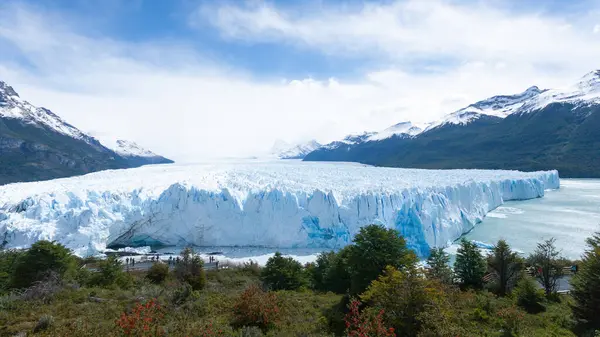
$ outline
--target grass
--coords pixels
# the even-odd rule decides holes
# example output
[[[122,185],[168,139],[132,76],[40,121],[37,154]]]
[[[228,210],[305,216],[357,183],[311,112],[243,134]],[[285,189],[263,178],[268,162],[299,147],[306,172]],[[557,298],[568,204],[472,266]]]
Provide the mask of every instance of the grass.
[[[160,285],[152,284],[139,272],[132,274],[135,282],[131,289],[65,286],[48,300],[24,300],[14,294],[8,294],[0,297],[0,336],[15,336],[20,334],[30,336],[123,336],[115,323],[122,313],[129,313],[138,303],[155,298],[164,308],[165,315],[159,324],[169,336],[335,336],[328,328],[331,324],[329,317],[343,318],[343,314],[331,315],[331,309],[337,307],[343,296],[331,293],[321,293],[310,290],[276,292],[281,315],[277,325],[264,333],[257,329],[245,327],[235,329],[231,326],[233,307],[241,293],[250,285],[260,283],[258,268],[233,268],[217,271],[207,271],[207,281],[205,289],[193,292],[172,278]],[[463,292],[457,291],[450,294],[452,324],[462,327],[465,336],[504,336],[510,322],[499,316],[499,312],[512,308],[523,317],[512,323],[517,327],[513,336],[576,336],[572,331],[574,325],[569,304],[571,300],[569,296],[561,296],[559,302],[545,301],[545,311],[537,314],[529,314],[517,308],[513,297],[499,298],[487,292]],[[202,334],[209,330],[218,331],[222,334]]]

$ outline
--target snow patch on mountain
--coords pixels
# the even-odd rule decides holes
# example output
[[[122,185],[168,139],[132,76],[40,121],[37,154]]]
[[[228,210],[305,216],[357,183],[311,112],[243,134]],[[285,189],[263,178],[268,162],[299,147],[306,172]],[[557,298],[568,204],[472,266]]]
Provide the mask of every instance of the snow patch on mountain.
[[[518,112],[527,102],[548,90],[540,90],[537,86],[532,86],[523,92],[515,95],[504,95],[494,96],[470,105],[447,115],[442,119],[430,124],[428,130],[436,128],[442,125],[450,124],[465,125],[483,116],[491,116],[500,118],[504,118],[511,114]]]
[[[110,138],[105,137],[99,140],[103,145],[114,151],[114,152],[123,157],[143,157],[148,158],[160,156],[142,147],[136,143],[132,141]]]
[[[428,126],[428,124],[416,124],[408,121],[406,122],[401,122],[374,134],[368,137],[366,141],[377,141],[386,139],[394,136],[407,137],[413,137],[419,134],[425,130]]]
[[[0,117],[20,120],[24,123],[40,127],[45,127],[57,132],[73,138],[83,140],[90,144],[95,144],[93,138],[84,133],[75,127],[62,120],[61,118],[48,109],[41,107],[37,107],[22,99],[14,89],[5,82],[0,81]]]
[[[427,170],[372,167],[356,164],[275,161],[188,165],[148,166],[135,169],[103,171],[77,177],[32,183],[22,183],[0,186],[0,239],[5,247],[27,247],[41,239],[56,240],[82,256],[96,254],[108,247],[162,245],[238,246],[301,247],[335,248],[347,245],[362,226],[374,223],[398,230],[421,257],[425,256],[431,247],[444,247],[471,229],[489,212],[508,200],[519,200],[542,197],[545,189],[560,188],[557,171],[527,173],[515,171],[457,170]]]
[[[309,153],[323,146],[315,140],[307,141],[309,142],[293,145],[288,143],[282,140],[277,140],[272,148],[271,153],[273,155],[280,159],[302,159]]]
[[[521,109],[519,109],[518,113],[525,113],[535,111],[554,103],[570,103],[578,106],[600,104],[600,70],[595,70],[585,75],[577,82],[573,85],[563,88],[548,90],[526,102]]]

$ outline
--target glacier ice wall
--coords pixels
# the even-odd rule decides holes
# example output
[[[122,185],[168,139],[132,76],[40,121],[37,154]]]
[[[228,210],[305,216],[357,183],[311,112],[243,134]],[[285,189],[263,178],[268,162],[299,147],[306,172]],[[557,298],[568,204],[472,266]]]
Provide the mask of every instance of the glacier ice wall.
[[[134,169],[97,172],[83,176],[41,182],[0,185],[0,242],[6,247],[27,247],[39,239],[57,240],[82,256],[96,254],[109,246],[175,245],[224,246],[318,247],[335,248],[348,244],[361,226],[374,223],[397,229],[420,256],[426,256],[430,247],[445,246],[469,230],[489,212],[507,200],[519,200],[543,197],[544,190],[560,188],[557,171],[524,173],[516,171],[473,170],[426,170],[371,167],[359,164],[339,163],[278,162],[236,162],[213,164],[151,166]]]

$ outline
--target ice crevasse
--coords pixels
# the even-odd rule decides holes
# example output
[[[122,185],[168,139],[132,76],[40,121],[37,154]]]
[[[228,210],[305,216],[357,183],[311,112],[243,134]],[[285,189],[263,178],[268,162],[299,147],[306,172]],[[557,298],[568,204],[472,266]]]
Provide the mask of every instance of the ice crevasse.
[[[7,248],[27,247],[40,239],[55,240],[74,250],[80,256],[95,255],[108,247],[157,245],[238,246],[261,246],[287,248],[306,247],[338,248],[348,244],[361,227],[370,224],[380,224],[399,231],[419,256],[427,256],[430,247],[444,247],[471,229],[489,212],[509,200],[521,200],[542,197],[547,189],[559,189],[559,177],[556,171],[530,172],[487,170],[428,170],[372,167],[358,164],[291,162],[276,161],[272,162],[232,162],[212,164],[147,166],[135,169],[103,171],[82,176],[41,182],[0,185],[0,244]]]

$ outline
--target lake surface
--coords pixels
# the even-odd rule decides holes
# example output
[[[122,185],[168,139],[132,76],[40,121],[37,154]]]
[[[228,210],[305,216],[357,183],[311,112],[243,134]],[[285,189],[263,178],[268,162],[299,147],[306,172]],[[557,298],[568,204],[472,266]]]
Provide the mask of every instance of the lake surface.
[[[537,243],[552,237],[556,238],[556,245],[561,249],[564,256],[571,259],[579,259],[585,248],[585,239],[596,231],[600,231],[600,179],[561,179],[561,186],[559,190],[547,191],[543,198],[523,201],[510,201],[488,214],[486,218],[464,237],[468,239],[492,244],[500,239],[505,239],[514,249],[528,254],[535,250]],[[453,251],[454,247],[450,247],[449,251]]]
[[[545,197],[526,201],[510,201],[493,211],[469,233],[464,236],[468,239],[492,245],[500,239],[505,239],[515,250],[528,254],[535,250],[537,243],[554,236],[558,248],[562,250],[563,256],[572,259],[576,259],[580,257],[585,248],[585,239],[596,231],[600,231],[600,179],[561,179],[561,189],[547,191]],[[220,252],[218,259],[239,263],[251,259],[263,265],[276,249],[272,248],[252,247],[200,247],[196,250],[207,257],[209,253]],[[284,254],[290,255],[304,263],[314,261],[321,249],[307,248],[305,249],[278,249]],[[160,250],[162,253],[169,252],[179,253],[180,248],[168,247]],[[447,250],[451,255],[455,254],[458,244],[453,244]]]

